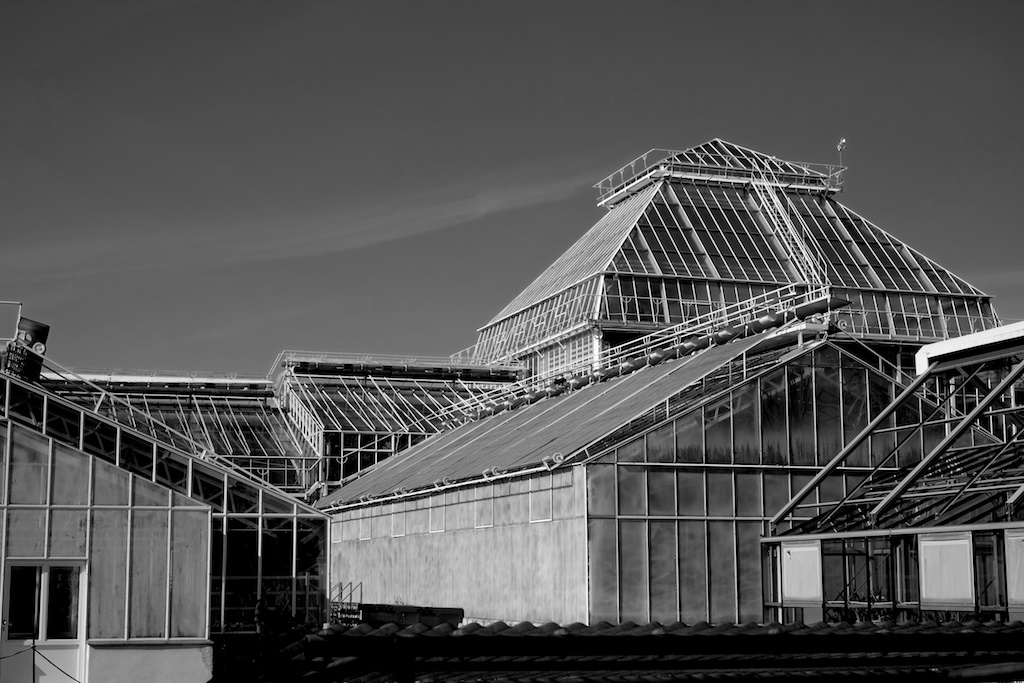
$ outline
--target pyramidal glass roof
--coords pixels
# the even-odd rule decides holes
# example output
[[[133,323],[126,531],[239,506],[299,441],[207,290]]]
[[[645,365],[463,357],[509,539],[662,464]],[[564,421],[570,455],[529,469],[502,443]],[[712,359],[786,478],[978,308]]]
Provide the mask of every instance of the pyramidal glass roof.
[[[807,281],[793,252],[791,235],[796,233],[823,268],[826,284],[861,291],[883,291],[890,297],[901,293],[957,296],[988,299],[984,292],[835,200],[842,168],[786,161],[718,139],[684,151],[653,150],[597,184],[601,204],[610,210],[588,232],[481,329],[482,340],[493,329],[514,338],[515,318],[581,283],[609,276],[644,276],[648,282],[670,282],[669,292],[659,295],[664,299],[701,300],[699,288],[688,296],[694,282],[741,283],[767,288]],[[587,289],[594,300],[585,308],[600,320],[606,315],[610,294],[607,286]],[[655,309],[659,306],[653,286],[612,292],[617,299],[650,299]],[[942,315],[961,315],[954,305],[944,305]],[[914,311],[913,316],[941,315],[935,311]],[[991,317],[991,310],[974,311],[974,316]],[[781,222],[791,224],[788,234]],[[863,305],[877,311],[876,303]]]

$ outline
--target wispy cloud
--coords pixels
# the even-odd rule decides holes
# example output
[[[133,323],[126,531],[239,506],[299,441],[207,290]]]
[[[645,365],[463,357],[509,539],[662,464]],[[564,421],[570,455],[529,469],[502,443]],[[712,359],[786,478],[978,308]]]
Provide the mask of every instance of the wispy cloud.
[[[169,270],[215,265],[236,265],[335,254],[455,227],[496,214],[538,206],[564,199],[590,185],[591,175],[563,176],[550,181],[512,182],[502,178],[483,179],[459,186],[384,202],[243,225],[213,226],[201,231],[190,225],[187,230],[140,230],[126,234],[100,234],[48,244],[11,245],[0,254],[0,269],[11,282],[48,280],[58,275],[62,278],[82,278],[103,273],[158,269]]]

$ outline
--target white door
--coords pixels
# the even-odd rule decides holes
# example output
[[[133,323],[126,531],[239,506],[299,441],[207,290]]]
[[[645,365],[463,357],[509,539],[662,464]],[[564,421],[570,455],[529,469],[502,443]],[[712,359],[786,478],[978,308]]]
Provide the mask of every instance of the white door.
[[[0,643],[0,683],[68,683],[85,680],[82,675],[84,618],[82,613],[85,584],[83,565],[58,561],[51,563],[9,563],[6,568],[4,586],[3,634]]]

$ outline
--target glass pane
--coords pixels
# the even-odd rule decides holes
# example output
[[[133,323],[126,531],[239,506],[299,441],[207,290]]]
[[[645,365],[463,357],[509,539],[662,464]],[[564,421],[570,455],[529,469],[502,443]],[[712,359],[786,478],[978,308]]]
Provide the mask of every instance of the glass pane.
[[[586,468],[588,492],[587,498],[588,514],[593,515],[614,515],[616,494],[615,487],[615,467],[611,465],[591,465]]]
[[[32,566],[13,565],[9,567],[9,582],[7,640],[20,640],[35,639],[39,637],[38,623],[39,615],[40,567]]]
[[[51,520],[49,532],[49,549],[50,557],[84,557],[86,553],[86,529],[87,513],[86,509],[76,510],[68,510],[59,509],[51,511]]]
[[[674,424],[668,423],[650,433],[646,436],[647,454],[647,460],[650,462],[673,462],[675,456],[674,449]]]
[[[93,502],[97,505],[128,505],[129,481],[130,475],[126,472],[96,459],[94,466],[94,479]]]
[[[173,512],[171,543],[171,637],[206,638],[206,604],[205,597],[207,593],[207,550],[210,534],[210,523],[206,511],[177,510]]]
[[[734,432],[734,445],[736,463],[755,464],[759,463],[759,444],[760,436],[757,389],[757,383],[749,383],[733,392],[732,405]]]
[[[785,464],[788,451],[788,441],[786,431],[786,421],[787,411],[785,377],[785,368],[780,368],[760,379],[761,403],[763,460],[765,464]]]
[[[327,526],[325,520],[299,517],[298,528],[296,563],[297,590],[295,615],[300,621],[322,623],[325,619],[323,603],[326,577],[326,548]]]
[[[730,463],[732,459],[731,426],[731,409],[730,396],[727,394],[707,404],[704,408],[705,419],[704,434],[708,462],[723,463]]]
[[[651,521],[650,526],[650,620],[667,624],[675,622],[679,617],[678,608],[677,579],[678,565],[676,527],[675,523],[670,521]]]
[[[242,513],[259,511],[258,496],[258,490],[253,486],[233,478],[229,476],[228,481],[227,504],[227,510],[230,512]]]
[[[38,428],[42,426],[43,416],[43,396],[37,392],[11,382],[9,411],[10,417],[18,419],[28,424]]]
[[[164,633],[167,581],[168,513],[164,511],[148,510],[135,510],[131,532],[132,552],[130,594],[130,637],[162,637]]]
[[[705,523],[701,521],[679,521],[679,553],[680,571],[679,575],[680,593],[680,620],[690,624],[707,619],[707,599],[706,595],[707,579],[707,569],[706,565],[707,551],[705,540]]]
[[[48,571],[47,624],[47,629],[46,637],[50,639],[74,639],[78,637],[79,631],[78,623],[80,591],[79,587],[80,567],[51,566]]]
[[[621,521],[619,525],[620,537],[619,560],[619,590],[621,610],[620,615],[621,621],[632,621],[638,624],[649,623],[647,547],[648,534],[646,521]]]
[[[840,398],[839,369],[834,367],[816,367],[815,372],[815,381],[817,408],[817,416],[818,456],[819,464],[825,464],[841,450],[841,442],[842,428],[840,414]]]
[[[757,517],[762,516],[761,505],[761,488],[760,475],[755,472],[736,472],[736,497],[737,515]]]
[[[49,445],[49,440],[20,427],[12,426],[10,481],[10,503],[15,504],[24,504],[37,505],[46,504]]]
[[[621,466],[617,468],[619,504],[619,515],[646,515],[646,479],[644,467],[630,466]]]
[[[691,471],[681,470],[677,473],[678,493],[677,499],[678,505],[678,514],[683,515],[705,515],[705,500],[703,474],[699,471]]]
[[[732,622],[736,620],[734,541],[733,522],[713,521],[708,523],[709,530],[708,543],[709,554],[708,571],[708,579],[710,590],[710,622]]]
[[[591,519],[588,524],[590,591],[590,623],[596,623],[600,621],[618,622],[618,598],[617,593],[618,579],[617,575],[616,522],[610,519]]]
[[[672,469],[650,468],[648,472],[649,515],[660,515],[672,516],[676,512],[675,489],[676,474]]]
[[[762,622],[761,566],[761,547],[759,541],[762,524],[754,522],[737,522],[739,617],[739,622]]]
[[[86,415],[83,418],[83,445],[86,452],[96,455],[112,463],[116,463],[117,429],[111,425]]]
[[[188,482],[188,463],[184,457],[158,446],[156,453],[156,481],[163,484],[180,493],[186,493]]]
[[[89,468],[90,458],[71,448],[59,443],[54,443],[54,469],[52,475],[52,503],[56,505],[87,505]]]
[[[224,557],[225,563],[224,599],[225,603],[224,625],[225,631],[255,631],[255,608],[258,601],[258,561],[259,521],[257,517],[246,518],[230,516],[227,520],[227,545]]]
[[[149,481],[133,477],[134,493],[133,506],[159,506],[163,507],[169,505],[169,491]]]
[[[616,458],[618,462],[642,462],[644,459],[644,441],[641,437],[617,449]]]
[[[8,525],[7,554],[11,557],[44,557],[45,527],[46,511],[41,509],[29,510],[12,510],[8,510]]]
[[[150,442],[128,433],[122,430],[121,434],[120,455],[120,466],[147,479],[152,479],[154,467],[154,445]]]
[[[124,638],[128,514],[127,510],[93,510],[92,515],[91,542],[89,572],[89,599],[88,638]]]
[[[733,499],[732,476],[731,472],[708,472],[707,476],[708,494],[708,515],[733,516]]]
[[[198,464],[194,462],[192,480],[192,497],[214,507],[215,510],[221,511],[224,507],[224,490],[223,475]]]
[[[810,367],[800,366],[787,366],[788,386],[788,416],[789,420],[791,465],[815,465],[814,433],[815,429],[813,408],[814,404],[812,375]]]
[[[81,417],[79,410],[66,406],[50,399],[47,404],[46,435],[72,445],[78,446]]]
[[[677,462],[699,463],[703,461],[703,436],[702,411],[698,409],[679,418],[675,421],[676,429],[676,458]]]

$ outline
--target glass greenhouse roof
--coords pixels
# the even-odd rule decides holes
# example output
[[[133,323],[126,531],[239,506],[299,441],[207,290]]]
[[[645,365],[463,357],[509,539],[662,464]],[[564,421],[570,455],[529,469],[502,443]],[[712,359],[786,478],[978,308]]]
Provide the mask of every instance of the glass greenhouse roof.
[[[598,443],[637,417],[719,370],[763,341],[764,336],[755,336],[711,349],[686,359],[644,369],[625,376],[470,423],[431,438],[384,462],[318,503],[320,508],[355,502],[364,497],[386,495],[401,489],[412,491],[430,488],[441,483],[478,479],[487,471],[507,472],[542,465],[546,460],[561,462],[561,455],[571,457]]]
[[[932,340],[988,328],[995,322],[987,294],[837,201],[831,171],[785,161],[718,140],[681,152],[672,152],[663,171],[646,171],[632,178],[623,170],[617,187],[630,189],[616,202],[606,202],[609,212],[480,330],[478,350],[483,358],[510,358],[533,343],[565,333],[591,320],[599,324],[656,327],[677,323],[709,306],[740,300],[787,284],[808,282],[808,272],[821,272],[826,284],[848,291],[839,295],[854,301],[853,309],[864,315],[852,332]],[[715,169],[715,174],[704,177],[672,170],[675,162]],[[819,264],[809,271],[808,259]]]

